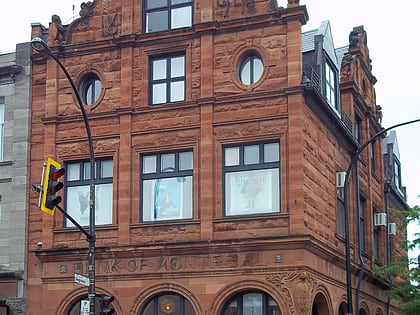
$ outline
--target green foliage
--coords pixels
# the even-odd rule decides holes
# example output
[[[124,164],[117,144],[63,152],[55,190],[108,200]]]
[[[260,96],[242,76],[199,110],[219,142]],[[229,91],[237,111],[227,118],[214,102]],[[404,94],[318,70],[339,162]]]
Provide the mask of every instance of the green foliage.
[[[404,256],[395,257],[392,263],[389,265],[379,267],[374,269],[374,274],[386,282],[392,284],[388,292],[387,291],[388,296],[401,302],[400,307],[404,315],[416,315],[420,314],[420,268],[418,259],[416,258],[409,259],[408,255],[402,255]],[[414,222],[418,222],[420,218],[420,206],[416,206],[406,211],[395,211],[394,215],[398,216],[403,222],[403,228],[406,228],[409,223]],[[416,233],[414,240],[405,242],[402,244],[403,248],[408,250],[418,248],[420,248],[420,233]]]

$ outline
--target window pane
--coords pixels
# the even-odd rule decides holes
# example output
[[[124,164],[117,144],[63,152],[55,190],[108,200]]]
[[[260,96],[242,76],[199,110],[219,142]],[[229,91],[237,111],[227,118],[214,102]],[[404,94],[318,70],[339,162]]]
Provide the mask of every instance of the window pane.
[[[171,3],[173,5],[178,4],[187,3],[191,2],[191,0],[172,0]]]
[[[69,181],[80,180],[80,163],[74,164],[68,164],[66,167],[67,180]]]
[[[253,62],[254,70],[253,83],[257,82],[261,77],[263,73],[264,67],[263,69],[263,64],[261,59],[257,57],[256,56],[253,60]]]
[[[180,81],[176,82],[172,82],[170,86],[171,86],[171,92],[170,90],[171,95],[170,97],[170,101],[173,102],[183,101],[185,99],[184,94],[185,96],[184,87],[184,81]]]
[[[183,77],[185,74],[185,57],[183,56],[179,56],[181,57],[177,57],[171,58],[171,78],[179,77]]]
[[[245,146],[244,149],[244,164],[247,165],[254,164],[258,164],[259,162],[259,146],[257,145],[254,145],[250,146]]]
[[[154,32],[168,29],[168,11],[164,10],[165,11],[152,12],[147,14],[146,21],[146,26],[147,32]]]
[[[154,155],[152,156],[144,156],[143,159],[143,174],[154,173],[156,172],[156,156]]]
[[[93,101],[96,102],[97,99],[99,98],[101,90],[101,84],[100,80],[95,80],[94,85],[95,86],[94,99]]]
[[[93,93],[92,86],[93,85],[89,84],[86,92],[86,98],[85,96],[86,100],[86,105],[91,105],[92,103],[92,99]]]
[[[243,315],[247,315],[262,314],[263,304],[262,298],[263,298],[262,294],[256,293],[251,293],[249,294],[245,294],[243,297]]]
[[[190,27],[191,25],[191,13],[192,9],[191,6],[189,6],[178,8],[171,10],[171,28],[173,29],[185,27]]]
[[[101,178],[112,177],[113,175],[113,161],[111,160],[106,160],[101,162]]]
[[[192,218],[192,176],[186,176],[184,177],[177,177],[161,179],[143,180],[143,221],[168,220]]]
[[[66,193],[67,193],[66,197],[67,201],[66,208],[68,214],[72,216],[81,226],[89,226],[89,217],[90,187],[89,185],[84,185],[82,186],[68,187]],[[101,225],[112,224],[112,202],[113,198],[112,191],[112,183],[107,184],[95,184],[95,214],[96,212],[95,221],[96,225]],[[67,218],[66,223],[66,227],[75,227]]]
[[[227,173],[225,175],[225,215],[241,215],[280,212],[279,202],[280,198],[279,179],[279,168],[274,168],[272,169],[256,170],[239,172]]]
[[[162,154],[161,157],[161,172],[170,172],[175,170],[175,154],[173,153],[169,154]]]
[[[250,64],[251,66],[250,60],[248,57],[242,66],[240,72],[240,76],[242,83],[247,84],[247,85],[251,84],[250,77],[251,76],[250,71]]]
[[[147,8],[145,9],[152,9],[156,8],[163,7],[167,6],[167,0],[147,0]]]
[[[152,103],[155,104],[159,104],[166,103],[166,83],[162,83],[160,84],[154,84],[153,87],[153,96]]]
[[[279,144],[277,143],[270,143],[268,144],[264,144],[264,162],[267,163],[274,162],[278,162],[279,160]]]
[[[159,60],[154,60],[153,63],[153,80],[157,80],[166,79],[167,64],[167,60],[165,59],[161,59]]]
[[[224,150],[225,156],[225,166],[232,166],[239,165],[239,147],[232,147],[230,148],[225,148],[225,152]]]
[[[90,162],[87,162],[83,163],[83,165],[84,171],[83,169],[84,174],[83,179],[87,180],[90,179]],[[94,173],[96,169],[96,162],[94,166],[95,168]]]
[[[192,170],[193,168],[193,152],[183,152],[179,153],[179,169],[180,171],[185,170]]]

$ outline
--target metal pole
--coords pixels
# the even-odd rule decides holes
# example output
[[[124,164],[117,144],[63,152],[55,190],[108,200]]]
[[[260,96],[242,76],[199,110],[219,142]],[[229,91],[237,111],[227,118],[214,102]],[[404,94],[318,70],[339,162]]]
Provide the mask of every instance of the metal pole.
[[[88,275],[89,279],[88,296],[90,307],[89,315],[95,315],[95,244],[96,240],[95,229],[95,163],[93,143],[89,124],[86,112],[80,95],[75,85],[75,84],[67,70],[57,57],[53,55],[47,44],[41,38],[34,38],[31,43],[32,48],[40,52],[46,53],[57,63],[64,73],[71,86],[74,93],[77,99],[79,107],[81,111],[86,131],[89,149],[90,173],[90,178],[89,182],[90,188],[89,234],[87,240],[89,245],[88,258]]]
[[[345,238],[346,260],[346,275],[347,293],[348,311],[348,315],[353,315],[352,287],[351,278],[352,274],[351,269],[350,239],[349,213],[348,204],[348,187],[350,174],[358,160],[361,153],[366,147],[388,131],[395,128],[413,123],[420,122],[420,119],[416,119],[410,121],[397,124],[387,128],[383,129],[373,136],[363,144],[358,147],[354,154],[346,172],[344,184],[344,208]]]

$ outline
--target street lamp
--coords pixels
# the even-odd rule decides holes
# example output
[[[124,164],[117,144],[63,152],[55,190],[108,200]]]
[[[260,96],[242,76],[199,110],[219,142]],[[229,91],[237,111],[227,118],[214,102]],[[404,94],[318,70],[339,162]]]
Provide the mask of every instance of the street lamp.
[[[57,57],[52,53],[45,41],[40,38],[34,38],[31,42],[31,47],[38,52],[42,53],[46,57],[50,57],[57,63],[64,73],[71,86],[74,93],[77,99],[79,107],[81,111],[86,131],[89,149],[90,173],[90,178],[89,182],[90,186],[90,191],[89,232],[87,236],[87,240],[89,245],[88,260],[88,276],[89,278],[88,295],[90,307],[89,314],[94,315],[95,313],[95,240],[96,242],[95,230],[95,162],[93,144],[90,128],[86,112],[80,95],[74,83],[67,70]],[[81,229],[83,233],[85,231]]]
[[[418,122],[420,122],[420,119],[413,120],[397,124],[385,129],[383,129],[373,136],[363,144],[359,146],[353,155],[350,163],[346,172],[346,174],[343,188],[344,192],[344,223],[346,262],[346,279],[347,289],[348,315],[353,315],[352,287],[351,276],[352,275],[351,268],[350,245],[350,231],[349,220],[348,197],[348,188],[349,178],[352,170],[356,164],[362,151],[370,144],[374,142],[378,138],[390,130],[402,126]]]

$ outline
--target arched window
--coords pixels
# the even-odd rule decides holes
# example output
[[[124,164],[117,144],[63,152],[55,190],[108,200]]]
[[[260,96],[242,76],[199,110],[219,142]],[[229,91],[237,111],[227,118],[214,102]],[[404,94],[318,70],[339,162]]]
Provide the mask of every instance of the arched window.
[[[264,70],[264,66],[261,57],[254,52],[246,54],[242,59],[239,68],[239,75],[240,79],[243,84],[250,85],[256,83],[260,79],[262,75]]]
[[[149,301],[139,315],[159,315],[163,314],[172,315],[195,315],[195,312],[190,302],[180,295],[175,293],[167,293],[160,295],[153,298]]]
[[[273,298],[265,293],[261,292],[256,292],[242,292],[236,295],[230,299],[223,309],[221,315],[281,315],[281,312],[279,306]]]

